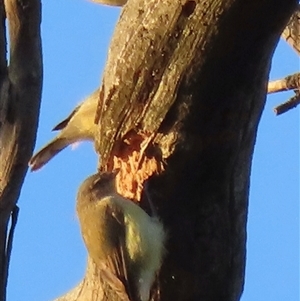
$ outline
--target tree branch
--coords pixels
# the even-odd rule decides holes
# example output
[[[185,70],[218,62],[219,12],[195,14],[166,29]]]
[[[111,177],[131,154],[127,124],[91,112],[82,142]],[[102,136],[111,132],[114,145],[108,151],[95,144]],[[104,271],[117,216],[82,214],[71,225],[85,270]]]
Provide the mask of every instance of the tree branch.
[[[290,46],[296,51],[299,56],[300,54],[300,5],[298,5],[298,7],[291,17],[287,25],[282,34],[283,39],[285,39]]]
[[[284,91],[293,90],[299,90],[300,88],[300,73],[296,73],[291,75],[285,77],[285,78],[279,80],[271,81],[268,84],[267,93],[272,94],[270,93],[275,93]]]
[[[274,111],[276,115],[280,115],[296,107],[300,104],[300,95],[299,91],[295,91],[295,95],[289,99],[289,100],[281,104],[274,108]]]
[[[42,58],[40,32],[41,12],[41,3],[37,0],[5,0],[1,5],[2,17],[4,17],[4,7],[8,21],[10,40],[10,64],[7,68],[5,55],[6,51],[4,18],[2,18],[1,33],[0,40],[2,41],[0,53],[0,75],[1,82],[0,115],[0,220],[0,250],[1,254],[0,269],[1,276],[0,299],[2,301],[6,300],[6,262],[8,262],[9,252],[11,241],[7,242],[7,227],[10,216],[14,209],[19,196],[27,169],[28,161],[32,153],[35,141],[38,120],[39,106],[41,97],[42,79]]]
[[[296,73],[292,75],[291,75],[279,80],[272,81],[268,83],[268,88],[267,90],[269,94],[274,93],[291,90],[294,90],[295,94],[293,97],[292,97],[287,101],[282,104],[281,104],[274,108],[274,111],[276,115],[280,115],[296,107],[300,102],[299,89],[300,91],[300,73]]]

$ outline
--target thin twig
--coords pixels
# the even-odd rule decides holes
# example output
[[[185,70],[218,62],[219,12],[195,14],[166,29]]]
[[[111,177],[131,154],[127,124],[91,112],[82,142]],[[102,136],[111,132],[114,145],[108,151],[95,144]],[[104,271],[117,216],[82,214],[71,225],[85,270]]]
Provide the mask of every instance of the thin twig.
[[[274,111],[277,116],[282,114],[296,107],[300,104],[300,93],[298,89],[296,92],[295,90],[295,95],[289,99],[289,100],[282,104],[274,108]]]
[[[295,94],[293,97],[292,97],[287,101],[281,104],[274,108],[274,111],[276,115],[280,115],[296,107],[300,102],[300,73],[296,73],[279,80],[272,81],[268,83],[267,93],[269,94],[274,93],[291,90],[294,90]]]
[[[8,275],[10,261],[12,249],[14,234],[18,219],[19,209],[20,208],[16,205],[15,205],[11,213],[10,219],[11,217],[11,223],[8,236],[6,247],[5,257],[4,268],[4,275],[3,279],[4,283],[3,283],[5,288],[7,287]],[[6,290],[5,289],[3,293],[6,294]],[[4,296],[4,300],[6,300],[6,296]]]
[[[281,79],[273,81],[270,81],[268,84],[267,93],[269,94],[274,93],[291,90],[299,90],[300,88],[300,73],[294,73],[296,74],[289,75]]]

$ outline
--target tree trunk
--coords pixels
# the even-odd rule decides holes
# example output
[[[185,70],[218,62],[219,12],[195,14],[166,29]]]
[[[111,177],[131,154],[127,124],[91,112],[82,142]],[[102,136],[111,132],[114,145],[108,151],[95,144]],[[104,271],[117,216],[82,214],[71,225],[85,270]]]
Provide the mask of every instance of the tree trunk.
[[[155,149],[155,158],[158,175],[153,175],[149,181],[149,192],[168,233],[167,253],[160,276],[161,300],[235,301],[240,299],[244,282],[246,248],[246,228],[250,174],[252,157],[259,120],[264,106],[271,59],[280,35],[297,5],[297,0],[269,0],[255,1],[233,0],[189,1],[169,0],[129,0],[123,11],[112,40],[104,76],[97,115],[99,122],[99,135],[96,147],[101,157],[99,164],[102,171],[116,168],[121,161],[137,152],[150,160],[141,145],[133,145],[140,136],[142,142],[148,141]],[[89,262],[85,278],[75,289],[57,300],[104,300],[93,262]],[[136,170],[129,175],[122,169],[123,179],[138,173],[140,165],[136,164]],[[107,300],[119,300],[116,296]]]
[[[18,210],[16,205],[34,146],[38,121],[39,107],[41,97],[42,79],[42,61],[40,31],[41,13],[41,3],[37,0],[6,0],[1,2],[0,71],[0,182],[0,251],[1,255],[0,264],[1,281],[0,286],[0,301],[6,300],[6,288],[10,253],[12,246],[13,231],[16,223]],[[7,66],[6,51],[6,38],[5,17],[7,18],[9,27],[9,38],[10,54],[9,67]],[[11,217],[11,224],[9,234],[7,234],[8,224]]]

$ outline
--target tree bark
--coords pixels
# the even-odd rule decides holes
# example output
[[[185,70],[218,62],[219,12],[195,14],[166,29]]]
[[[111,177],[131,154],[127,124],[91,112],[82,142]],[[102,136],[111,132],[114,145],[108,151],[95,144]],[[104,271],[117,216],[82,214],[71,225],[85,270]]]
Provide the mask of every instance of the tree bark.
[[[294,95],[290,99],[279,105],[274,108],[274,111],[276,115],[280,115],[292,109],[297,107],[300,103],[300,95],[299,91],[300,87],[300,73],[295,73],[279,80],[275,80],[268,83],[268,93],[273,93],[291,90],[294,90]]]
[[[1,2],[0,69],[0,164],[0,251],[1,255],[0,264],[1,281],[0,286],[0,301],[6,300],[6,289],[10,252],[12,245],[12,239],[18,211],[16,205],[28,166],[28,162],[34,147],[37,127],[42,84],[42,58],[40,32],[41,12],[41,3],[37,0],[6,0]],[[5,18],[7,18],[9,27],[9,36],[10,58],[8,67],[6,56],[6,37]],[[11,217],[11,228],[7,236],[7,228]]]
[[[142,153],[142,148],[133,148],[128,136],[129,132],[146,140],[151,137],[151,143],[160,154],[165,171],[151,177],[149,181],[149,192],[168,233],[167,253],[160,276],[161,300],[171,300],[232,301],[239,300],[243,290],[246,252],[246,229],[250,173],[253,150],[259,121],[264,106],[271,59],[281,33],[297,5],[297,0],[269,0],[255,1],[233,0],[192,1],[166,0],[130,0],[123,10],[113,37],[104,74],[97,117],[99,121],[99,136],[95,145],[101,157],[99,164],[102,171],[117,168],[115,158],[124,159],[124,152],[129,156],[135,151]],[[72,291],[57,300],[83,300],[102,285],[93,272],[94,265],[88,265],[86,276],[81,284]],[[89,300],[104,300],[103,295],[92,296]],[[116,296],[108,300],[119,300]],[[80,296],[73,296],[80,290]]]
[[[299,56],[300,54],[300,6],[299,4],[298,7],[291,17],[287,25],[282,34],[282,36],[290,45],[296,52]]]

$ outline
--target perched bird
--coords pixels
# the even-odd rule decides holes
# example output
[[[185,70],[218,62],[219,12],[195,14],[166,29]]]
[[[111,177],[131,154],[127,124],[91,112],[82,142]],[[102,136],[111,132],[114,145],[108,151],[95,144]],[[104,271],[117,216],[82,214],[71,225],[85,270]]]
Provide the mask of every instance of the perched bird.
[[[98,89],[86,98],[85,98],[83,102],[75,108],[69,116],[53,128],[53,130],[60,130],[59,134],[51,141],[39,151],[30,159],[29,164],[32,171],[40,169],[43,166],[50,160],[58,153],[69,145],[75,142],[85,140],[94,140],[95,135],[97,130],[97,126],[95,123],[95,112],[97,107],[99,96],[99,89]]]
[[[116,172],[92,175],[83,182],[79,189],[77,197],[77,213],[80,221],[81,231],[88,253],[99,268],[105,263],[116,277],[123,282],[126,291],[131,301],[148,301],[150,297],[150,291],[161,265],[164,253],[164,246],[166,235],[163,226],[157,217],[151,217],[135,203],[123,197],[115,191],[115,180]]]

